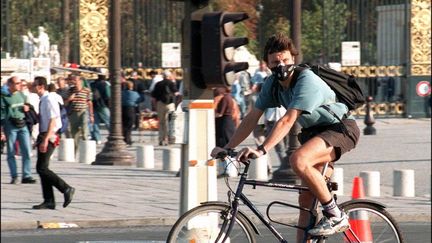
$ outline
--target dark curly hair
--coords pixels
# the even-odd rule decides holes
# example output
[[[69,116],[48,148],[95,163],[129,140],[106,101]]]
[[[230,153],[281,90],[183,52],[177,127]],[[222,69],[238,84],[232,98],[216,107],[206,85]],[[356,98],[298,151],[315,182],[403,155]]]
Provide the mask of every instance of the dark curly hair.
[[[267,63],[268,63],[268,55],[271,54],[278,52],[283,52],[281,51],[289,50],[292,56],[297,56],[299,53],[297,49],[295,47],[293,42],[290,38],[285,35],[281,33],[278,33],[278,34],[271,36],[266,43],[264,50],[263,60]]]

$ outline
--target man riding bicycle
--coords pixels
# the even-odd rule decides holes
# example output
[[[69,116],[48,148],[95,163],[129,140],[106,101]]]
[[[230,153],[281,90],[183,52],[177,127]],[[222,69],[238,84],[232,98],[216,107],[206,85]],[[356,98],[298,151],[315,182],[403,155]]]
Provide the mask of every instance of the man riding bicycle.
[[[264,59],[273,74],[267,78],[262,88],[254,107],[245,117],[228,143],[224,148],[217,147],[212,150],[211,154],[214,158],[219,152],[236,147],[249,136],[266,108],[275,107],[280,104],[286,108],[286,113],[274,126],[272,130],[263,143],[255,149],[247,147],[240,150],[237,156],[238,160],[243,161],[252,156],[260,157],[272,148],[286,136],[296,121],[303,127],[300,140],[302,144],[289,158],[290,163],[292,168],[301,179],[302,183],[309,187],[310,191],[302,192],[299,197],[299,203],[301,207],[310,208],[315,196],[323,206],[323,217],[317,225],[307,232],[311,235],[329,235],[343,231],[349,228],[348,216],[339,209],[327,188],[325,177],[330,177],[333,171],[332,163],[338,160],[342,155],[355,147],[358,141],[360,132],[353,116],[349,115],[347,106],[342,103],[336,102],[336,96],[334,92],[323,80],[308,69],[302,71],[294,78],[295,62],[295,57],[298,53],[291,40],[282,34],[273,35],[267,42],[264,51]],[[298,226],[306,227],[309,221],[308,212],[300,211]],[[321,176],[321,171],[327,162],[331,162],[326,174]],[[297,242],[302,242],[303,233],[300,229],[297,234]],[[329,112],[326,108],[330,109],[339,119]],[[275,85],[280,85],[279,89],[274,89]]]

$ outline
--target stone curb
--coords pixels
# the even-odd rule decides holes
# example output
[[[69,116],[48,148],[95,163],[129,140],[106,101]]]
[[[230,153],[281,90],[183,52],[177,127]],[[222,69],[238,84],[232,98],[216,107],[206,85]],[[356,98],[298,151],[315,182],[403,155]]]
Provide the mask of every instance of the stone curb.
[[[147,217],[149,218],[131,219],[113,219],[91,220],[73,220],[64,222],[30,221],[1,222],[1,231],[26,230],[40,228],[48,229],[71,228],[77,227],[80,228],[106,228],[150,226],[169,226],[174,224],[178,217]],[[405,214],[399,213],[391,213],[391,215],[397,222],[401,221],[408,222],[430,222],[431,218],[431,214],[429,213]],[[291,216],[281,217],[274,217],[274,220],[286,223],[295,223],[297,219],[296,214]],[[261,223],[256,216],[247,214],[253,222],[256,223]]]

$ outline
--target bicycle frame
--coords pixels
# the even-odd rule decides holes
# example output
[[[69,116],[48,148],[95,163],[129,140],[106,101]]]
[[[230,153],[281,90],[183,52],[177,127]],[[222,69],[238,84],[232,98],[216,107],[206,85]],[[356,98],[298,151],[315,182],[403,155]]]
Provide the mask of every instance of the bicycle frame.
[[[247,179],[250,161],[246,161],[244,171],[240,175],[240,180],[232,202],[230,202],[231,208],[231,213],[228,212],[231,219],[235,219],[238,212],[239,200],[243,202],[258,218],[281,243],[288,243],[274,227],[271,222],[280,224],[295,228],[301,229],[305,231],[305,235],[304,239],[306,239],[308,229],[314,226],[317,218],[317,211],[318,201],[315,197],[311,208],[304,208],[297,205],[275,201],[270,203],[267,208],[267,214],[268,220],[242,192],[245,185],[252,185],[254,190],[258,186],[278,188],[290,190],[303,191],[309,191],[308,187],[299,185],[281,184],[276,183],[251,180]],[[296,225],[286,224],[271,220],[269,216],[269,208],[276,203],[308,212],[311,215],[309,225],[306,227],[300,227]],[[224,239],[221,242],[225,242],[229,236],[236,220],[230,220]],[[222,232],[225,232],[225,228],[227,227],[227,222],[225,221],[221,228],[221,232],[218,236],[215,242],[219,242],[219,240],[222,236]],[[322,174],[324,175],[328,167],[328,162],[323,169]]]

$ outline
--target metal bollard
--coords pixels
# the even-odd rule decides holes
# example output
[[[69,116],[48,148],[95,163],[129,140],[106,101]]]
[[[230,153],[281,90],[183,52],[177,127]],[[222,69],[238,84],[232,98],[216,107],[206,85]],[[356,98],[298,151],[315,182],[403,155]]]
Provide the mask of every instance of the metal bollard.
[[[138,146],[137,147],[137,159],[136,164],[137,162],[137,167],[141,168],[150,169],[154,169],[155,165],[154,164],[154,149],[153,145],[140,145]]]
[[[344,193],[344,181],[343,168],[334,168],[334,171],[332,177],[331,175],[331,180],[332,182],[336,182],[338,185],[338,190],[333,192],[337,195],[343,195]]]
[[[96,141],[92,140],[81,140],[79,144],[79,162],[81,163],[90,164],[95,161],[96,157]]]
[[[248,174],[248,178],[251,179],[263,181],[268,181],[268,173],[267,169],[268,159],[268,155],[266,154],[254,160],[250,165]]]
[[[179,148],[168,148],[170,149],[165,149],[163,152],[163,170],[172,171],[178,171],[180,170],[181,158],[181,149]]]
[[[373,112],[371,111],[371,107],[370,103],[373,99],[370,95],[366,100],[366,114],[364,122],[366,125],[366,126],[363,131],[364,135],[376,135],[376,130],[373,126],[373,125],[375,122],[375,120],[373,116]]]
[[[374,197],[380,197],[380,172],[376,171],[364,171],[360,172],[360,177],[362,177],[364,183],[365,191],[365,196]]]
[[[394,196],[411,197],[415,197],[415,185],[414,170],[394,170],[393,177],[393,187],[394,191],[393,194]]]
[[[61,161],[71,162],[75,162],[75,150],[74,139],[72,138],[64,138],[66,139],[61,139],[58,151],[58,160]]]

